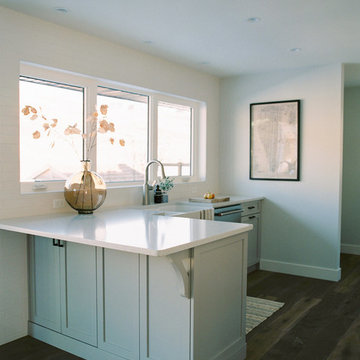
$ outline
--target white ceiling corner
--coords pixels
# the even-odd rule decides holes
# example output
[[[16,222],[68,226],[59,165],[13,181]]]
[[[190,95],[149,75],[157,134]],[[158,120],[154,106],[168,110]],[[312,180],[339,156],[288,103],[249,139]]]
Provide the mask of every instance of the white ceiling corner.
[[[236,75],[338,63],[360,64],[360,0],[306,0],[300,1],[278,0],[151,0],[101,0],[0,0],[0,5],[51,22],[87,33],[222,77]],[[67,14],[54,10],[58,7],[69,9]],[[262,19],[256,22],[246,21],[253,16]],[[291,48],[301,48],[299,52],[290,52]]]

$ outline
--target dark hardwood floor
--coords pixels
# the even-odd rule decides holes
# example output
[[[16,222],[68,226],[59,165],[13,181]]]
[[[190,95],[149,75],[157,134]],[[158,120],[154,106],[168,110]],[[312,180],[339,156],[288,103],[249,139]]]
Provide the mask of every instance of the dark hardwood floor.
[[[342,254],[341,258],[342,278],[338,283],[261,271],[257,271],[248,275],[248,295],[284,302],[284,306],[272,316],[250,332],[247,336],[247,360],[271,360],[360,360],[360,256]]]
[[[256,271],[248,275],[248,295],[273,300],[284,302],[284,306],[247,335],[247,360],[360,360],[360,256],[350,255],[341,255],[342,280],[338,283],[301,277],[261,271]],[[79,360],[79,358],[27,336],[7,344],[0,346],[0,360]]]
[[[78,357],[42,342],[35,339],[29,336],[27,336],[11,342],[4,345],[0,346],[0,360],[82,360]]]

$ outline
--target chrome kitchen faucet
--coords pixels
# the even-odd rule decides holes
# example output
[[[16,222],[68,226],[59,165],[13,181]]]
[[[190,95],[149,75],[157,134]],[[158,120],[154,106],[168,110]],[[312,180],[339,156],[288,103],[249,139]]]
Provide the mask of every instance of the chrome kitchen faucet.
[[[152,186],[148,184],[149,178],[149,169],[150,165],[155,163],[156,164],[160,165],[162,174],[162,178],[166,178],[163,164],[158,160],[155,159],[148,162],[146,167],[145,170],[145,179],[143,187],[143,205],[149,205],[150,201],[149,196],[149,191],[153,189],[153,187]]]

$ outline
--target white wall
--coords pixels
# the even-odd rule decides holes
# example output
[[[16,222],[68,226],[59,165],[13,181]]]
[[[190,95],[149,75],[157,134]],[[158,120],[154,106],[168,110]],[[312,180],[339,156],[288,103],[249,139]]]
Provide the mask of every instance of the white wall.
[[[217,190],[218,183],[218,150],[219,79],[215,77],[145,54],[84,34],[77,32],[8,10],[0,7],[0,43],[1,47],[0,68],[0,90],[1,128],[0,149],[2,156],[0,164],[2,171],[0,181],[3,190],[0,195],[7,206],[0,208],[0,217],[55,212],[52,208],[53,198],[63,198],[63,193],[43,195],[21,195],[19,190],[18,147],[18,78],[20,61],[25,61],[134,85],[190,98],[206,102],[208,115],[207,122],[207,182],[202,187]],[[142,188],[140,187],[111,190],[104,206],[116,205],[141,204]],[[201,185],[181,184],[169,194],[170,198],[176,198],[190,192],[200,192]]]
[[[243,76],[223,80],[221,84],[220,136],[220,188],[223,193],[265,195],[263,210],[261,254],[261,265],[263,269],[333,280],[338,280],[339,276],[341,179],[342,141],[342,65],[335,65],[272,73]],[[285,100],[301,99],[301,127],[300,182],[249,180],[249,103]]]
[[[27,287],[27,255],[25,249],[24,237],[20,234],[12,233],[1,231],[0,234],[0,345],[27,334],[27,325],[28,315],[27,308],[28,304]]]
[[[0,7],[0,158],[0,218],[50,213],[58,211],[52,208],[53,200],[63,198],[63,193],[36,194],[32,195],[21,195],[19,181],[18,106],[18,81],[20,61],[25,61],[101,78],[113,80],[203,101],[207,103],[207,180],[205,183],[179,185],[168,195],[173,199],[187,196],[191,193],[196,195],[207,189],[218,190],[218,125],[219,103],[219,80],[212,76],[90,36],[70,30]],[[26,282],[22,280],[26,278],[26,242],[24,236],[11,235],[5,232],[0,233],[0,247],[1,251],[0,264],[0,344],[26,333],[25,324],[18,320],[27,318],[26,298],[27,294]],[[133,188],[110,190],[104,206],[141,204],[142,194],[141,186]],[[26,299],[19,305],[18,298]],[[8,270],[16,268],[14,272]]]
[[[350,87],[345,89],[344,96],[344,143],[343,166],[343,178],[342,197],[343,195],[342,212],[341,243],[342,252],[356,254],[360,255],[360,224],[359,220],[360,208],[360,142],[360,87]],[[345,66],[345,73],[347,70],[347,66]]]

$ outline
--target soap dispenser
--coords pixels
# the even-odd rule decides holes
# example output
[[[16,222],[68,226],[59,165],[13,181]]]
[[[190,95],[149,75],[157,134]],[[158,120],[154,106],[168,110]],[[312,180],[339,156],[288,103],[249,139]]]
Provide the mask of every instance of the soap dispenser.
[[[159,186],[160,185],[157,185],[155,190],[154,193],[154,203],[162,203],[163,199],[163,194]]]

